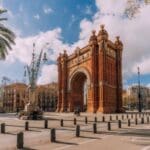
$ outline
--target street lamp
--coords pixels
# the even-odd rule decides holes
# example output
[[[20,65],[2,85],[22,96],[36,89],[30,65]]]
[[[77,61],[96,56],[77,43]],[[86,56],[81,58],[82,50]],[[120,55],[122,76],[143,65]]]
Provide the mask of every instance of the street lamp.
[[[38,104],[37,99],[36,101],[35,91],[37,84],[38,76],[40,71],[42,60],[45,63],[47,61],[46,52],[45,54],[44,50],[49,44],[50,43],[45,43],[45,44],[41,50],[39,55],[36,55],[35,52],[35,43],[33,43],[33,50],[31,64],[26,66],[25,67],[25,71],[24,76],[27,76],[29,81],[29,102],[25,107],[25,111],[31,113],[37,111],[39,111]]]
[[[140,114],[142,110],[141,99],[141,91],[140,87],[141,89],[140,84],[140,68],[139,67],[137,68],[138,72],[138,104],[139,102],[138,108]]]
[[[28,75],[29,85],[31,86],[29,86],[32,91],[36,88],[37,81],[41,65],[42,60],[44,63],[47,61],[46,53],[44,52],[43,52],[46,46],[50,44],[48,43],[46,43],[41,50],[39,56],[36,56],[35,51],[35,43],[33,43],[33,50],[31,63],[32,64],[25,66],[25,76]],[[26,73],[27,70],[27,75]],[[43,56],[43,60],[42,58]]]

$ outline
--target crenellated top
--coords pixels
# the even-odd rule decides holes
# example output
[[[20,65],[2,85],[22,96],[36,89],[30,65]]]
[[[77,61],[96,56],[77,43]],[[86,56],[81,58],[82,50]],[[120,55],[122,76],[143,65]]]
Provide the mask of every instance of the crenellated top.
[[[104,29],[104,25],[100,25],[100,30],[97,37],[98,42],[100,42],[102,40],[106,40],[107,42],[108,38],[108,32]]]

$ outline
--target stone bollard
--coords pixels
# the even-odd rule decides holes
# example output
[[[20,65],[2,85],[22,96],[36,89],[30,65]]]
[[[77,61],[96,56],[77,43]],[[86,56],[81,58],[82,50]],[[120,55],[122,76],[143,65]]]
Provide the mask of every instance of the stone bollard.
[[[56,133],[55,128],[52,128],[51,131],[51,136],[50,134],[51,138],[51,140],[50,138],[51,142],[55,142],[56,140]]]
[[[128,119],[128,126],[131,126],[130,119]]]
[[[135,125],[139,124],[138,123],[138,119],[136,117],[135,119]]]
[[[2,123],[1,126],[1,133],[3,133],[4,135],[5,131],[5,123]]]
[[[78,124],[76,127],[76,137],[79,137],[80,135],[80,126]]]
[[[107,128],[108,126],[108,131],[112,130],[111,129],[111,122],[108,122],[107,126],[108,124]]]
[[[85,120],[85,124],[89,123],[88,122],[88,119],[86,115]]]
[[[118,115],[116,115],[116,120],[118,120]]]
[[[97,133],[97,124],[95,122],[93,125],[93,133]]]
[[[142,117],[141,120],[141,124],[144,124],[144,117]]]
[[[74,125],[76,125],[77,121],[75,117],[74,120]]]
[[[63,127],[64,126],[63,119],[61,119],[60,122],[60,126]]]
[[[121,128],[121,120],[118,120],[118,128]]]
[[[94,120],[95,124],[97,121],[97,117],[95,117]]]
[[[122,120],[124,120],[124,115],[122,115]]]
[[[25,131],[28,131],[29,129],[29,122],[27,120],[25,123]]]
[[[23,132],[21,132],[17,134],[17,149],[23,149],[24,145],[24,136]]]
[[[46,120],[48,119],[44,120],[44,128],[47,129],[48,127],[48,120]]]
[[[126,117],[128,120],[129,117],[127,113]]]
[[[149,117],[147,115],[147,123],[149,123]]]
[[[105,116],[102,117],[102,122],[105,122]]]
[[[112,121],[112,116],[110,114],[110,121]]]

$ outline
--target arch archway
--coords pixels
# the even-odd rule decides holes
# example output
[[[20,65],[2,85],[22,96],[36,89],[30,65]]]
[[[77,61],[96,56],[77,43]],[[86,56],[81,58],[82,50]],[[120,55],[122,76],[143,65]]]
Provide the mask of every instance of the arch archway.
[[[88,93],[89,79],[89,75],[86,73],[82,71],[79,71],[75,72],[72,76],[69,84],[70,90],[70,96],[71,94],[70,103],[70,107],[73,112],[76,109],[80,109],[80,111],[86,111],[87,109],[88,97]]]
[[[117,41],[113,42],[107,37],[109,36],[107,32],[104,28],[103,24],[97,35],[93,32],[89,39],[89,43],[81,48],[77,48],[73,54],[69,55],[67,54],[66,49],[63,54],[60,54],[57,60],[58,66],[58,98],[57,111],[60,112],[69,111],[73,111],[75,107],[79,107],[83,110],[84,103],[87,102],[87,112],[100,112],[107,113],[122,112],[122,59],[123,45],[118,36],[116,40]],[[87,94],[83,91],[87,88]],[[88,75],[90,75],[90,81],[89,79]],[[87,95],[86,99],[84,95]],[[88,80],[90,83],[88,85]],[[87,85],[86,84],[87,81]]]

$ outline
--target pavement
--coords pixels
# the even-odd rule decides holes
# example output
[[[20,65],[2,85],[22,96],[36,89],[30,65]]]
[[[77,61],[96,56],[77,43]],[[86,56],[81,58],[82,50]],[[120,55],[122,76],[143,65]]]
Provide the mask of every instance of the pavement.
[[[119,114],[117,119],[116,114],[110,114],[104,115],[100,113],[96,114],[87,113],[83,113],[79,116],[75,116],[74,114],[70,113],[45,113],[44,116],[48,121],[48,129],[44,129],[44,120],[32,121],[34,120],[29,120],[29,131],[25,131],[25,124],[26,120],[19,120],[15,114],[0,114],[0,123],[5,123],[6,125],[5,134],[0,133],[0,150],[16,150],[17,140],[17,133],[22,132],[24,133],[24,150],[84,150],[141,150],[150,150],[150,123],[146,121],[148,116],[150,120],[150,114],[141,115],[141,116],[137,115],[138,121],[138,125],[135,124],[135,120],[136,114]],[[50,138],[51,128],[55,128],[56,132],[56,142],[51,143]],[[80,125],[80,137],[76,137],[76,126],[73,121],[75,117],[77,120],[77,124]],[[97,133],[93,133],[93,125],[96,116],[97,118]],[[111,122],[111,131],[107,130],[108,121]],[[121,128],[118,128],[118,120],[121,120]],[[63,126],[60,126],[60,120],[63,119]],[[141,123],[141,118],[144,117],[144,124]],[[131,126],[128,126],[128,118],[131,122]],[[85,116],[88,120],[86,125],[85,121]],[[105,122],[103,122],[103,115],[105,118]],[[110,115],[112,116],[112,120],[110,121]],[[122,119],[122,115],[124,116]]]

